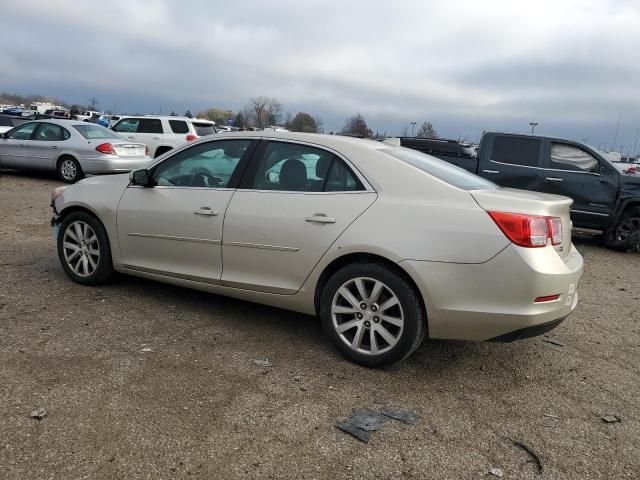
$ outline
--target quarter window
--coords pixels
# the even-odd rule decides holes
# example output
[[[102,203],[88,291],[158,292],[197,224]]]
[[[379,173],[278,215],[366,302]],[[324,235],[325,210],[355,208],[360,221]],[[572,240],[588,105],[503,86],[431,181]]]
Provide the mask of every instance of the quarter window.
[[[229,182],[241,159],[252,141],[248,140],[226,140],[199,144],[179,152],[157,166],[153,174],[154,182],[160,186],[196,187],[203,188],[224,188],[228,186]]]
[[[551,167],[559,169],[567,169],[588,172],[592,172],[597,171],[598,164],[598,160],[589,153],[577,147],[571,145],[559,143],[552,143],[551,150]]]
[[[173,133],[180,134],[185,134],[189,132],[189,128],[186,121],[178,120],[169,120],[169,123]]]
[[[33,132],[38,124],[36,123],[28,123],[17,127],[7,133],[8,138],[20,140],[29,140]]]
[[[138,133],[157,133],[162,134],[163,130],[161,120],[157,119],[152,119],[147,118],[143,119],[138,127]]]
[[[509,164],[525,166],[539,166],[539,161],[541,141],[537,139],[499,136],[494,138],[491,160],[498,162]]]
[[[258,164],[251,188],[261,190],[293,191],[310,192],[333,191],[351,191],[364,189],[361,183],[353,173],[348,168],[343,161],[330,152],[305,145],[279,142],[270,142]]]

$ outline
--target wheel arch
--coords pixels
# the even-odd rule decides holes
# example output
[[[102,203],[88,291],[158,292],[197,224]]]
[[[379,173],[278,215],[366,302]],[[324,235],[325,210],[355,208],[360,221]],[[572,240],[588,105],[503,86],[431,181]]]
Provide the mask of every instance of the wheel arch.
[[[80,212],[88,214],[95,218],[100,224],[104,230],[107,236],[109,243],[111,254],[113,257],[114,242],[110,235],[109,230],[103,221],[98,213],[87,205],[79,204],[73,204],[66,207],[58,213],[58,218],[56,224],[60,224],[63,222],[64,218],[71,214],[76,212]]]
[[[345,266],[356,263],[377,263],[386,267],[400,276],[410,284],[418,296],[425,321],[426,336],[429,336],[428,314],[425,301],[421,290],[416,282],[410,274],[397,263],[381,255],[363,252],[353,252],[341,256],[332,260],[329,264],[325,266],[316,283],[314,295],[314,307],[316,312],[319,312],[319,306],[321,294],[324,287],[333,274]]]

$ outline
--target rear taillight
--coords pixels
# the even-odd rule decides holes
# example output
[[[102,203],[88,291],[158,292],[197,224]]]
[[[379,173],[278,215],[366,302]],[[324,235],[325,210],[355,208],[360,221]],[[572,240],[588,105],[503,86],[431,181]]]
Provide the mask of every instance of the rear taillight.
[[[626,172],[627,174],[631,175],[635,175],[637,173],[637,169],[634,165],[633,167],[629,167]]]
[[[534,303],[541,303],[554,301],[559,299],[560,297],[559,293],[554,295],[550,295],[538,297],[534,299]]]
[[[116,153],[114,147],[109,143],[106,143],[99,145],[96,147],[96,151],[97,151],[104,154],[114,154]]]
[[[186,140],[189,141],[193,141],[197,139],[198,138],[197,136],[192,134],[188,134],[186,137]]]
[[[562,223],[560,217],[541,216],[500,212],[488,212],[491,217],[497,225],[510,241],[517,245],[530,248],[545,247],[550,238],[552,245],[558,245],[562,243]]]

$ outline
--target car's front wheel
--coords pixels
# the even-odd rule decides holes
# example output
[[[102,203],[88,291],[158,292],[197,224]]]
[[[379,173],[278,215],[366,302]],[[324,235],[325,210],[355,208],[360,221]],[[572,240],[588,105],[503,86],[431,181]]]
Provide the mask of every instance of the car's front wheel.
[[[100,222],[90,214],[83,212],[73,212],[63,218],[57,238],[58,255],[63,268],[69,277],[77,283],[88,285],[95,285],[109,280],[113,276],[113,271],[110,247],[106,231]]]
[[[402,360],[411,354],[420,344],[426,333],[425,315],[418,294],[410,283],[402,276],[381,264],[375,263],[354,263],[339,270],[330,278],[323,289],[320,300],[320,317],[324,330],[344,356],[356,363],[370,367],[378,367],[392,364]]]
[[[637,207],[624,213],[615,228],[605,234],[604,242],[607,247],[620,251],[640,251],[640,207]]]

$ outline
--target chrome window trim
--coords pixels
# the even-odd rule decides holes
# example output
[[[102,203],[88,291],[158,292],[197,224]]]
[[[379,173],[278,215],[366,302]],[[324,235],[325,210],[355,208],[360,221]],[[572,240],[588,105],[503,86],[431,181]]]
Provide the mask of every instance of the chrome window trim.
[[[299,251],[299,248],[286,246],[274,245],[261,244],[244,242],[230,241],[225,241],[221,244],[224,246],[230,246],[252,248],[270,250],[278,251],[291,252],[295,252]]]
[[[588,174],[586,175],[600,176],[600,174],[595,172],[589,172],[573,170],[558,169],[550,168],[538,167],[530,166],[501,162],[490,159],[489,158],[489,162],[501,165],[512,166],[523,168],[527,168],[532,169],[548,171],[556,171],[569,173]]]
[[[313,195],[325,195],[364,194],[368,194],[377,193],[377,192],[368,190],[348,191],[315,192],[311,191],[298,191],[276,190],[250,189],[238,188],[237,192],[269,193],[288,194]]]

